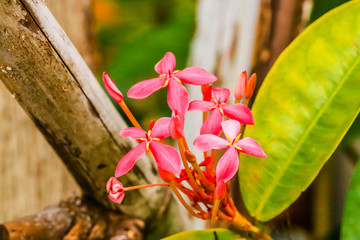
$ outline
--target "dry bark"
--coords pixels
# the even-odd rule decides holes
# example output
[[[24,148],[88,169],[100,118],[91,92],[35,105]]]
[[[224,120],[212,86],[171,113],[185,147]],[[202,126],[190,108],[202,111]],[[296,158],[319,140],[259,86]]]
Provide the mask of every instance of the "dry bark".
[[[109,239],[138,240],[143,238],[144,222],[139,219],[133,218],[115,213],[106,209],[100,207],[95,203],[86,199],[77,198],[73,198],[61,202],[59,205],[48,208],[36,214],[0,225],[0,235],[2,240],[38,239],[58,240],[62,239],[67,240],[87,239],[91,240],[100,239]]]
[[[178,231],[184,227],[180,209],[168,208],[174,204],[172,200],[165,202],[166,188],[150,188],[127,193],[126,199],[122,205],[116,205],[108,200],[105,185],[108,178],[113,175],[118,160],[134,146],[134,142],[121,137],[117,134],[125,125],[87,66],[63,31],[41,0],[23,0],[15,1],[1,0],[0,17],[0,24],[2,35],[0,42],[0,78],[14,97],[24,109],[63,161],[87,197],[108,209],[122,212],[154,223],[156,219],[169,217],[168,212],[177,213],[177,219],[168,219],[166,224],[158,224],[163,236],[170,232]],[[153,163],[146,158],[142,158],[130,173],[120,179],[127,186],[160,181],[156,174],[156,170]]]

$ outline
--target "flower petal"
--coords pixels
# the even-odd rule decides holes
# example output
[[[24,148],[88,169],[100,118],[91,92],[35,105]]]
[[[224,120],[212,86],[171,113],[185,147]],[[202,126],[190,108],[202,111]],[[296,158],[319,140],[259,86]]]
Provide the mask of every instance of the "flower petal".
[[[179,174],[181,171],[181,161],[180,156],[178,152],[175,148],[156,141],[151,141],[150,144],[150,150],[154,156],[155,159],[159,167],[169,172],[176,173],[174,174]]]
[[[193,145],[199,150],[204,152],[213,149],[219,149],[226,148],[226,144],[230,144],[229,143],[228,141],[224,139],[219,137],[212,134],[204,134],[195,138]]]
[[[109,199],[115,203],[120,204],[121,204],[122,200],[123,201],[125,194],[124,192],[121,193],[119,192],[115,193],[109,193]]]
[[[136,140],[139,138],[146,138],[147,132],[142,129],[135,127],[131,127],[129,128],[125,128],[120,131],[120,136],[125,137],[130,137]]]
[[[223,121],[221,124],[223,132],[230,138],[230,142],[231,142],[238,136],[240,129],[240,123],[238,121],[234,120],[226,120],[228,121]]]
[[[158,77],[160,78],[155,78],[147,80],[142,81],[137,83],[130,88],[127,94],[128,97],[136,99],[141,99],[147,97],[156,91],[163,87],[166,81],[166,77]]]
[[[265,153],[261,147],[257,142],[257,141],[249,137],[242,139],[235,143],[234,145],[239,147],[243,150],[240,150],[240,152],[251,155],[259,157],[267,157]]]
[[[237,171],[239,165],[238,154],[237,150],[233,147],[229,147],[219,161],[216,168],[216,181],[218,182],[222,181],[226,182],[232,178],[235,174]]]
[[[157,138],[162,139],[166,138],[170,136],[170,131],[169,129],[171,118],[165,117],[161,118],[154,124],[154,125],[150,134],[152,138]]]
[[[164,74],[173,73],[175,69],[176,61],[174,54],[170,52],[167,52],[164,56],[155,66],[155,71],[160,74]]]
[[[196,110],[201,111],[209,111],[211,107],[215,106],[216,104],[212,102],[199,100],[195,100],[191,102],[190,102],[188,111]]]
[[[224,114],[230,118],[238,121],[243,124],[254,125],[254,121],[253,116],[250,110],[247,106],[244,105],[239,103],[239,104],[226,105],[222,106],[222,108],[224,112]]]
[[[230,95],[230,90],[226,88],[212,88],[212,97],[215,98],[216,101],[219,101],[219,103],[226,103]]]
[[[197,67],[190,67],[185,69],[178,72],[174,73],[174,76],[178,78],[184,83],[196,85],[202,85],[211,83],[216,81],[218,79],[214,75],[201,68]]]
[[[109,74],[105,72],[103,72],[103,81],[105,88],[114,101],[119,102],[121,102],[123,99],[123,95],[120,91],[116,86],[113,80],[111,79]]]
[[[213,134],[217,136],[221,133],[221,124],[223,117],[219,109],[214,109],[210,114],[206,121],[205,122],[202,126],[200,132],[200,134]]]
[[[188,109],[189,103],[189,97],[186,88],[181,84],[175,80],[170,78],[169,82],[167,99],[170,109],[174,111],[179,114],[185,114],[186,110]]]
[[[131,150],[125,155],[120,160],[116,168],[115,175],[116,178],[121,176],[125,174],[131,170],[135,164],[137,160],[143,156],[145,154],[146,150],[146,144],[147,143],[143,142],[141,143]]]

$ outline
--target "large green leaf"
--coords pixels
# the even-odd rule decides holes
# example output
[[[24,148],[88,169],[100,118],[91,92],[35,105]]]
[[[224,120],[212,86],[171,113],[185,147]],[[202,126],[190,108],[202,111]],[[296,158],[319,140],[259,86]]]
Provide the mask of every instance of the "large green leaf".
[[[341,240],[358,240],[360,235],[360,161],[357,166],[353,175],[351,184],[348,190],[346,200],[343,219],[341,229]]]
[[[253,107],[253,113],[255,120],[255,126],[247,126],[245,135],[255,138],[262,145],[269,158],[258,158],[242,154],[240,161],[240,184],[245,204],[251,215],[262,221],[266,221],[279,214],[298,198],[301,193],[308,187],[341,140],[358,113],[360,106],[360,54],[359,50],[360,42],[360,1],[352,1],[326,14],[313,24],[308,27],[280,56],[264,81]]]
[[[211,229],[195,231],[190,231],[179,233],[163,239],[164,240],[204,240],[202,239],[211,240],[238,240],[242,239],[239,235],[227,229],[215,228],[216,229]]]

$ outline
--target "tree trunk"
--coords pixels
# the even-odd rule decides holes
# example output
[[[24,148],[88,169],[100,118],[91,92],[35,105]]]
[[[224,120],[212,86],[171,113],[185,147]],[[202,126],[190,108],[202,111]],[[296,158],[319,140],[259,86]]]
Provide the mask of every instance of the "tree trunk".
[[[126,198],[123,204],[119,205],[114,204],[108,200],[105,187],[107,179],[112,176],[118,160],[134,146],[134,142],[120,137],[117,132],[126,126],[121,118],[72,44],[41,0],[29,0],[13,1],[1,0],[0,19],[0,25],[4,34],[0,41],[0,51],[1,55],[0,64],[0,78],[14,97],[24,109],[61,158],[82,189],[84,194],[106,208],[125,213],[153,223],[161,219],[169,217],[166,224],[158,224],[163,236],[171,232],[178,231],[184,227],[181,209],[168,207],[175,206],[173,200],[165,197],[167,192],[167,188],[149,188],[138,191],[132,191],[126,194]],[[138,163],[130,173],[120,179],[127,186],[159,182],[154,165],[150,160],[144,157]],[[172,212],[177,215],[176,219],[166,213]]]

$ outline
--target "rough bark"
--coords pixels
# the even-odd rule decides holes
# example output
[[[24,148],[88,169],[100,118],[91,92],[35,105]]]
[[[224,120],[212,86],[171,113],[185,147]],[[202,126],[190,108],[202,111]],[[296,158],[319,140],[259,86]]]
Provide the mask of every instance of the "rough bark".
[[[133,147],[134,143],[118,135],[119,130],[126,126],[88,68],[72,44],[42,1],[38,0],[27,0],[13,1],[1,0],[0,19],[0,26],[3,34],[0,40],[0,78],[14,97],[24,109],[63,161],[83,191],[85,195],[108,209],[118,210],[141,219],[152,220],[161,217],[166,218],[168,212],[173,210],[161,206],[172,206],[164,203],[167,188],[149,188],[138,191],[130,191],[122,205],[113,204],[108,200],[105,185],[108,178],[114,174],[114,170],[119,159]],[[121,179],[124,185],[128,186],[160,181],[156,174],[155,166],[148,158],[142,158],[131,172]],[[162,234],[179,230],[183,227],[183,219],[178,215],[177,224],[173,224],[171,228],[163,229]],[[182,212],[178,209],[173,211]]]
[[[256,92],[270,69],[279,55],[300,32],[303,26],[302,16],[303,4],[304,0],[295,0],[291,1],[285,0],[261,0],[259,19],[257,26],[257,29],[255,45],[253,56],[252,71],[257,73],[258,79]]]
[[[110,239],[137,240],[142,239],[142,232],[145,226],[143,221],[133,218],[115,213],[106,209],[100,208],[93,202],[85,199],[77,198],[73,198],[61,202],[59,205],[48,208],[36,214],[0,225],[2,240],[38,239],[58,240],[62,239],[67,240],[87,239],[91,240],[100,239]]]

